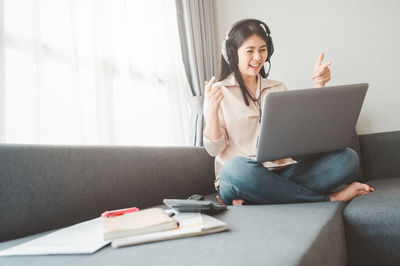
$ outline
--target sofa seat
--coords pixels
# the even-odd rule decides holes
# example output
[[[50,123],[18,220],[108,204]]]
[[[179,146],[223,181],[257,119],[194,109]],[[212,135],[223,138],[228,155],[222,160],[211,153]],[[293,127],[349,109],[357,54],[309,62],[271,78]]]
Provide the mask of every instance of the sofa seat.
[[[108,246],[91,255],[71,255],[0,257],[0,266],[10,265],[108,265],[239,265],[333,265],[338,266],[346,264],[346,248],[342,215],[344,204],[340,202],[319,202],[321,203],[270,205],[228,206],[229,210],[214,216],[230,224],[230,231],[203,236],[152,243],[118,249],[114,249]],[[0,250],[46,234],[47,233],[21,238],[0,243]]]
[[[363,265],[363,266],[372,265],[400,265],[400,178],[387,178],[383,179],[377,179],[369,181],[368,184],[375,188],[375,192],[371,193],[367,196],[360,196],[351,201],[346,207],[343,213],[348,247],[348,261],[350,266]]]

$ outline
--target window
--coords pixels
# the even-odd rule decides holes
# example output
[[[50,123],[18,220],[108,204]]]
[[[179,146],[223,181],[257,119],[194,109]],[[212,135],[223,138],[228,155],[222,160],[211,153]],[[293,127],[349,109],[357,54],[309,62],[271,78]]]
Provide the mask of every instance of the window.
[[[175,5],[174,0],[5,0],[4,12],[5,74],[5,142],[14,143],[152,145],[184,145],[187,133],[188,110],[183,66],[181,59]]]

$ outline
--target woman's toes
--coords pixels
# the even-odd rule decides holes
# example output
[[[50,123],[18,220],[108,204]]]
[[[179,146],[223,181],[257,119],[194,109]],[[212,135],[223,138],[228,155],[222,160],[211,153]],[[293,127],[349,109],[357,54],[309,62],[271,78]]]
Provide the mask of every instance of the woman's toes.
[[[369,192],[371,191],[371,187],[368,185],[363,183],[359,183],[355,186],[357,186],[357,190],[361,193],[362,192]]]
[[[243,205],[244,201],[243,199],[236,199],[232,201],[232,205],[237,206]]]
[[[360,183],[359,182],[360,187],[359,185],[359,189],[358,191],[360,195],[364,195],[370,193],[370,192],[374,192],[374,188],[373,188],[366,184]]]

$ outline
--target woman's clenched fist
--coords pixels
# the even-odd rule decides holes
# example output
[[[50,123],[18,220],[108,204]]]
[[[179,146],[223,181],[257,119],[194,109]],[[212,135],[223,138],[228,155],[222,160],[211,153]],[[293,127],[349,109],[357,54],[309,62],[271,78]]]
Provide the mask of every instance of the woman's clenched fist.
[[[221,90],[221,86],[213,86],[213,85],[215,81],[215,77],[211,77],[210,81],[205,81],[205,100],[209,103],[207,104],[208,108],[208,112],[211,113],[215,113],[219,110],[220,104],[224,96]]]

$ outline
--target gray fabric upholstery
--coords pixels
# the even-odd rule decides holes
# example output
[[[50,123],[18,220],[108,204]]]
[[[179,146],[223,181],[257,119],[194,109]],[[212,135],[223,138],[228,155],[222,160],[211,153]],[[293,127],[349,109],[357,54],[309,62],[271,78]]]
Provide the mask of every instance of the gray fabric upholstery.
[[[400,247],[400,153],[400,131],[360,136],[364,175],[376,189],[374,193],[356,198],[344,208],[345,235],[341,214],[344,204],[334,202],[233,207],[218,217],[231,225],[231,231],[212,235],[143,245],[115,250],[107,247],[90,256],[58,256],[12,257],[0,258],[0,265],[130,265],[135,262],[140,265],[186,265],[190,264],[205,265],[346,265],[346,235],[349,266],[366,265],[400,265],[399,253]],[[203,148],[185,147],[120,147],[9,145],[1,144],[0,149],[0,210],[8,215],[0,215],[0,241],[66,226],[96,217],[104,210],[135,206],[144,208],[160,204],[163,198],[185,198],[192,194],[205,194],[214,193],[213,183],[214,179],[213,160]],[[38,236],[38,235],[0,243],[0,250]],[[215,194],[205,197],[215,200]]]
[[[147,244],[119,249],[113,249],[109,246],[92,255],[68,256],[7,257],[0,257],[0,264],[4,266],[9,265],[86,265],[210,265],[280,265],[284,266],[291,265],[329,265],[336,266],[345,265],[346,257],[345,242],[341,217],[343,203],[332,202],[274,205],[255,205],[234,207],[230,206],[227,212],[214,216],[225,221],[230,225],[230,231],[203,236]],[[13,245],[23,240],[19,239],[0,244],[0,250]]]
[[[134,206],[144,208],[161,203],[163,198],[184,198],[194,193],[207,194],[215,192],[213,185],[214,177],[213,160],[207,153],[204,148],[180,147],[134,147],[50,146],[8,145],[2,144],[0,148],[0,210],[8,215],[0,215],[0,241],[19,237],[69,225],[96,217],[105,210]]]
[[[348,250],[348,260],[350,266],[365,265],[363,266],[374,265],[400,265],[400,178],[383,179],[373,180],[367,183],[375,188],[375,192],[365,196],[360,196],[351,201],[346,207],[344,211],[344,218]]]
[[[363,135],[359,136],[363,162],[363,174],[367,180],[385,178],[400,177],[400,131],[393,132],[388,132]]]
[[[342,211],[345,204],[340,202],[341,206],[335,214],[321,229],[318,236],[313,243],[301,260],[300,265],[346,265],[347,257],[346,242],[343,222]]]

